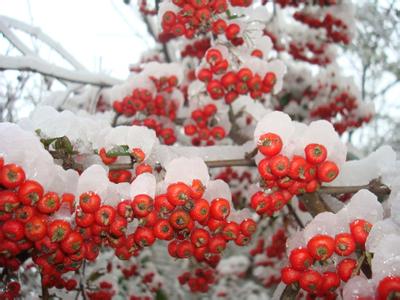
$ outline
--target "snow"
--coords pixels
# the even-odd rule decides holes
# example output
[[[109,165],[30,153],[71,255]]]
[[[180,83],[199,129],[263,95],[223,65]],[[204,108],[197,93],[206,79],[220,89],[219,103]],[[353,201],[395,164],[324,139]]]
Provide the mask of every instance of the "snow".
[[[208,169],[206,165],[202,159],[198,157],[191,158],[181,157],[171,161],[165,166],[166,172],[164,181],[167,184],[179,182],[183,182],[191,186],[193,179],[199,179],[206,186],[210,178],[208,173]]]
[[[130,188],[130,196],[132,200],[136,195],[142,194],[144,194],[148,195],[154,199],[156,192],[156,181],[155,176],[149,173],[143,173],[136,177],[134,181],[131,183]]]
[[[361,298],[364,299],[373,300],[374,298],[374,290],[372,285],[366,278],[359,276],[354,276],[346,283],[343,289],[343,300],[356,300]]]

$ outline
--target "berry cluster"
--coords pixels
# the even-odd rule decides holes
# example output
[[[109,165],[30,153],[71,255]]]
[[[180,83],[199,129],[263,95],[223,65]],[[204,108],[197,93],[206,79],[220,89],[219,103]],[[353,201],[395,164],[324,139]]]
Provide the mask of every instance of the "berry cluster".
[[[204,56],[206,52],[211,46],[210,39],[208,38],[204,38],[195,41],[191,44],[186,45],[184,49],[184,50],[181,51],[181,55],[183,58],[186,57],[196,57],[201,60]]]
[[[350,38],[347,33],[348,27],[341,19],[335,18],[332,14],[328,13],[325,16],[321,21],[319,17],[312,16],[314,15],[299,11],[294,14],[294,19],[307,25],[312,28],[316,28],[318,29],[323,28],[326,30],[327,36],[329,42],[340,43],[348,44],[350,42]]]
[[[204,188],[199,180],[194,180],[191,187],[181,182],[175,183],[168,186],[166,195],[161,195],[155,198],[155,205],[165,217],[164,221],[160,219],[154,227],[156,237],[170,241],[168,247],[169,254],[173,257],[180,258],[194,257],[199,262],[205,262],[212,267],[216,266],[220,259],[220,253],[226,248],[228,241],[234,241],[237,245],[242,246],[246,245],[250,240],[252,235],[256,229],[256,223],[251,219],[245,219],[240,224],[236,222],[227,220],[231,210],[229,201],[223,198],[218,198],[214,199],[210,202],[202,198]]]
[[[357,250],[361,252],[364,251],[366,241],[372,226],[370,223],[362,219],[357,219],[349,224],[350,233],[346,232],[340,233],[333,237],[321,234],[316,235],[309,240],[306,248],[297,248],[291,251],[289,256],[290,266],[283,268],[281,272],[282,280],[285,284],[299,284],[300,288],[312,295],[329,299],[335,299],[337,289],[340,285],[341,281],[346,282],[358,271],[360,267],[355,259],[350,257]],[[330,270],[322,273],[312,268],[314,266],[324,266],[326,269],[331,266],[336,267],[335,271]],[[339,258],[331,259],[334,255]],[[340,259],[340,263],[335,263]]]
[[[43,285],[47,287],[55,287],[71,289],[76,286],[76,282],[62,279],[64,273],[78,270],[84,260],[93,261],[98,257],[101,246],[113,248],[118,259],[126,260],[133,256],[138,255],[141,248],[153,245],[157,239],[169,241],[168,250],[171,256],[178,258],[186,258],[194,256],[199,262],[203,261],[214,267],[219,261],[221,252],[226,248],[228,242],[232,240],[239,246],[247,245],[256,228],[256,223],[249,218],[239,223],[227,221],[231,208],[229,202],[222,198],[216,198],[210,202],[202,198],[205,188],[199,180],[193,180],[191,187],[181,182],[169,185],[165,194],[157,195],[154,200],[149,196],[144,194],[137,195],[132,199],[123,200],[115,207],[102,203],[100,196],[91,191],[81,194],[76,209],[74,196],[70,194],[59,195],[53,192],[45,192],[40,183],[32,180],[26,180],[24,169],[14,164],[4,164],[4,159],[0,160],[0,266],[16,271],[21,263],[19,257],[30,256],[41,271]],[[139,225],[133,233],[127,233],[128,224],[135,219],[139,219]],[[93,293],[92,299],[100,299],[97,295],[111,292],[102,290]],[[62,208],[62,218],[58,213]],[[70,214],[65,216],[65,208]]]
[[[213,104],[209,104],[201,108],[196,109],[192,111],[191,115],[191,119],[184,127],[185,135],[192,137],[191,143],[196,146],[207,145],[207,146],[214,145],[216,140],[222,140],[226,135],[225,129],[221,126],[215,125],[219,122],[215,117],[217,111],[217,107]]]
[[[258,171],[262,178],[262,185],[272,191],[267,195],[261,191],[255,193],[251,199],[251,206],[258,214],[266,214],[270,216],[281,209],[293,196],[298,194],[315,192],[319,187],[322,182],[330,182],[336,178],[339,172],[337,165],[334,162],[327,160],[327,151],[324,145],[316,144],[309,144],[304,148],[305,158],[298,155],[293,156],[291,160],[285,155],[280,154],[283,144],[279,135],[272,133],[265,133],[259,137],[258,146],[258,151],[266,157],[258,163]]]
[[[271,92],[276,82],[276,77],[275,73],[269,72],[261,75],[253,72],[248,68],[243,67],[236,71],[232,70],[228,72],[229,64],[228,60],[224,58],[220,50],[211,47],[207,52],[205,58],[209,67],[200,69],[197,75],[199,80],[207,84],[207,92],[213,100],[218,100],[224,98],[226,103],[229,104],[233,102],[240,95],[245,95],[249,94],[252,99],[260,99],[263,95]],[[262,52],[257,49],[253,51],[252,55],[256,57],[262,58]]]
[[[116,100],[113,104],[113,109],[119,114],[121,114],[127,117],[131,117],[139,113],[146,116],[153,116],[151,115],[166,117],[171,120],[175,120],[178,107],[175,101],[167,98],[165,94],[157,94],[153,97],[152,93],[146,89],[137,89],[132,90],[132,94],[127,96],[121,101]],[[164,89],[171,89],[175,87],[175,84],[171,86],[168,82],[161,84],[157,80],[158,88]]]
[[[87,295],[90,300],[111,300],[116,293],[111,283],[107,281],[101,281],[98,286],[98,290],[92,291],[87,292]]]
[[[302,41],[291,41],[289,45],[289,52],[293,57],[295,59],[307,62],[313,64],[324,66],[331,63],[331,58],[326,54],[327,44],[320,43],[318,44],[310,41],[306,42]]]
[[[310,116],[313,118],[324,119],[330,121],[334,126],[336,130],[340,135],[350,128],[357,128],[371,120],[372,116],[368,115],[363,117],[356,117],[354,113],[358,107],[357,98],[347,91],[337,91],[338,86],[334,85],[330,87],[332,91],[336,91],[338,92],[336,95],[329,99],[329,102],[324,104],[319,105],[310,111]],[[304,96],[314,100],[318,96],[319,92],[318,90],[313,90],[309,90],[304,92]]]
[[[212,269],[205,269],[197,268],[193,273],[189,272],[185,272],[178,277],[178,280],[181,285],[183,285],[187,284],[190,289],[191,292],[195,293],[197,292],[204,293],[208,292],[209,288],[209,285],[213,284],[215,282],[215,278],[214,273],[216,272]]]
[[[221,18],[221,14],[224,14],[228,12],[229,6],[228,0],[174,0],[172,2],[176,6],[176,11],[170,10],[165,11],[163,15],[161,24],[163,30],[163,34],[170,34],[176,37],[181,36],[191,39],[197,35],[211,32],[216,35],[229,32],[230,36],[235,31],[236,35],[241,29],[237,30],[236,26],[239,27],[237,24],[232,24],[228,25],[225,20]],[[233,6],[240,6],[244,7],[252,4],[252,0],[229,0],[230,4]],[[235,30],[229,28],[230,25],[235,25]]]

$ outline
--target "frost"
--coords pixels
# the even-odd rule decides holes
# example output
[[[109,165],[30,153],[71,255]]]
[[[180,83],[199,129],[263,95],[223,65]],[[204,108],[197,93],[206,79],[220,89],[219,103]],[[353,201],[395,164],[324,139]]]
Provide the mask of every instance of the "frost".
[[[93,165],[87,169],[80,175],[78,183],[77,190],[78,196],[85,192],[92,191],[100,195],[103,200],[107,197],[107,189],[110,182],[109,181],[106,170],[102,166],[98,165]]]
[[[369,252],[374,253],[376,252],[378,247],[382,240],[382,238],[389,234],[394,234],[400,236],[400,227],[396,224],[390,219],[385,219],[374,224],[368,236],[368,238],[366,242],[366,250]]]
[[[165,183],[170,184],[168,183],[182,182],[191,185],[194,179],[199,179],[205,186],[209,180],[208,168],[202,159],[198,157],[192,158],[181,157],[173,160],[165,166],[166,171],[165,178]]]
[[[362,189],[358,192],[352,197],[350,202],[342,209],[338,213],[339,216],[343,218],[347,223],[351,223],[354,219],[364,219],[372,224],[376,223],[377,221],[382,220],[383,216],[383,209],[381,204],[377,201],[377,197],[372,193],[367,190]]]
[[[203,197],[209,201],[211,201],[214,199],[219,198],[223,198],[229,201],[231,205],[232,208],[234,206],[233,205],[231,201],[231,191],[229,185],[224,181],[219,179],[217,180],[211,181],[210,180],[206,186],[206,190]]]
[[[387,276],[400,276],[400,235],[396,234],[386,234],[380,241],[377,247],[375,247],[375,251],[371,266],[374,281],[378,282],[382,279]]]
[[[372,284],[365,278],[360,276],[354,276],[346,283],[343,289],[343,300],[347,300],[368,299],[373,299],[375,294]]]
[[[143,173],[136,177],[134,181],[131,183],[130,188],[130,196],[132,199],[137,195],[141,194],[145,194],[148,195],[154,199],[156,192],[156,181],[155,176],[149,173]]]
[[[231,256],[231,257],[221,260],[217,267],[218,272],[224,275],[240,274],[246,271],[248,268],[250,264],[249,258],[245,256]]]

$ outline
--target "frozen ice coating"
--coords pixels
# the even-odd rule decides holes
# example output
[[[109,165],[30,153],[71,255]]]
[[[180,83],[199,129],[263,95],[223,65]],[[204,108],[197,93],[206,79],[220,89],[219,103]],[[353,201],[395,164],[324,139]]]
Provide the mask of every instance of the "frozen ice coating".
[[[287,253],[289,253],[294,249],[301,247],[304,247],[306,244],[304,237],[303,231],[297,231],[297,232],[290,234],[292,235],[288,238],[286,243]]]
[[[316,121],[309,124],[306,130],[303,131],[300,136],[296,136],[296,145],[295,154],[304,155],[304,149],[307,145],[312,143],[316,143],[324,145],[327,149],[328,154],[327,159],[335,162],[340,166],[345,162],[346,158],[347,150],[345,145],[341,141],[339,136],[335,130],[331,123],[324,120],[319,120],[321,121]]]
[[[324,212],[317,215],[305,228],[303,233],[304,235],[304,239],[306,243],[314,236],[320,234],[334,236],[338,233],[346,231],[348,227],[344,224],[336,214],[329,212]]]
[[[211,202],[214,199],[219,198],[223,198],[229,201],[232,208],[233,206],[231,200],[232,200],[231,191],[228,184],[224,181],[219,179],[217,180],[209,181],[206,185],[206,190],[203,197],[204,198]]]
[[[206,165],[202,159],[198,157],[191,158],[182,157],[174,159],[165,166],[166,172],[164,180],[166,184],[181,182],[191,185],[194,179],[198,179],[205,185],[207,185],[209,178],[208,169]]]
[[[364,219],[372,224],[376,223],[377,221],[382,220],[383,216],[383,209],[381,204],[377,200],[376,195],[368,191],[363,189],[354,194],[348,204],[338,212],[339,216],[344,218],[349,224],[356,219]]]
[[[179,84],[183,81],[184,71],[182,64],[178,63],[165,63],[153,62],[149,62],[144,65],[143,70],[141,73],[144,76],[148,76],[146,77],[153,76],[157,78],[158,78],[166,76],[176,76]]]
[[[362,298],[365,299],[374,299],[375,294],[373,286],[366,278],[359,276],[354,276],[344,285],[343,292],[343,300],[357,300]]]
[[[383,237],[388,234],[393,234],[399,236],[400,236],[400,226],[395,223],[394,223],[392,219],[387,219],[376,222],[369,233],[368,238],[366,242],[366,249],[368,252],[375,253],[377,250],[381,242]]]
[[[385,234],[376,248],[375,251],[371,266],[373,276],[373,280],[377,283],[382,279],[387,276],[400,276],[400,235],[396,234]]]
[[[333,181],[326,185],[339,186],[344,186],[359,185],[368,184],[371,180],[379,177],[384,174],[384,170],[389,169],[394,166],[396,159],[396,154],[393,149],[389,146],[385,145],[380,147],[374,152],[373,152],[366,157],[359,160],[354,160],[345,162],[341,167],[338,177]],[[357,173],[357,176],[353,175]]]
[[[291,139],[293,134],[295,130],[295,126],[290,117],[286,114],[282,112],[277,111],[273,111],[265,115],[258,123],[254,132],[254,141],[257,146],[260,135],[270,132],[277,134],[280,136],[284,145],[288,144]]]
[[[239,224],[246,219],[253,219],[254,221],[254,218],[252,218],[253,213],[247,208],[245,208],[241,210],[231,210],[230,214],[228,217],[228,221],[231,222],[235,222]]]
[[[134,181],[131,183],[130,188],[130,196],[132,200],[136,195],[143,194],[149,195],[150,197],[154,198],[156,193],[156,181],[155,176],[149,173],[143,173],[136,177]]]
[[[100,195],[103,201],[107,197],[107,190],[110,183],[111,183],[108,178],[106,170],[102,166],[98,165],[92,165],[87,169],[80,175],[78,183],[77,190],[78,195],[79,195],[85,192],[92,191]]]
[[[40,182],[46,190],[51,190],[53,189],[60,193],[69,191],[74,193],[77,181],[78,173],[72,170],[66,171],[54,163],[52,157],[44,148],[36,134],[21,129],[18,125],[9,123],[0,123],[0,140],[7,140],[7,143],[0,143],[0,154],[3,155],[6,162],[14,163],[19,165],[24,168],[27,178]],[[15,146],[24,144],[24,147]]]

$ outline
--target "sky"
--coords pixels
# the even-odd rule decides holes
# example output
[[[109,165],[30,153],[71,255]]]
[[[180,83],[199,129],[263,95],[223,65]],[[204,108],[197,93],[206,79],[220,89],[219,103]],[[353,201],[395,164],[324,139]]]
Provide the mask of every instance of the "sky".
[[[22,21],[40,28],[49,36],[59,43],[90,71],[97,72],[101,71],[117,78],[123,79],[127,77],[129,64],[137,62],[140,58],[141,53],[154,46],[154,42],[146,32],[146,28],[134,8],[125,5],[122,0],[4,0],[0,0],[0,14]]]

